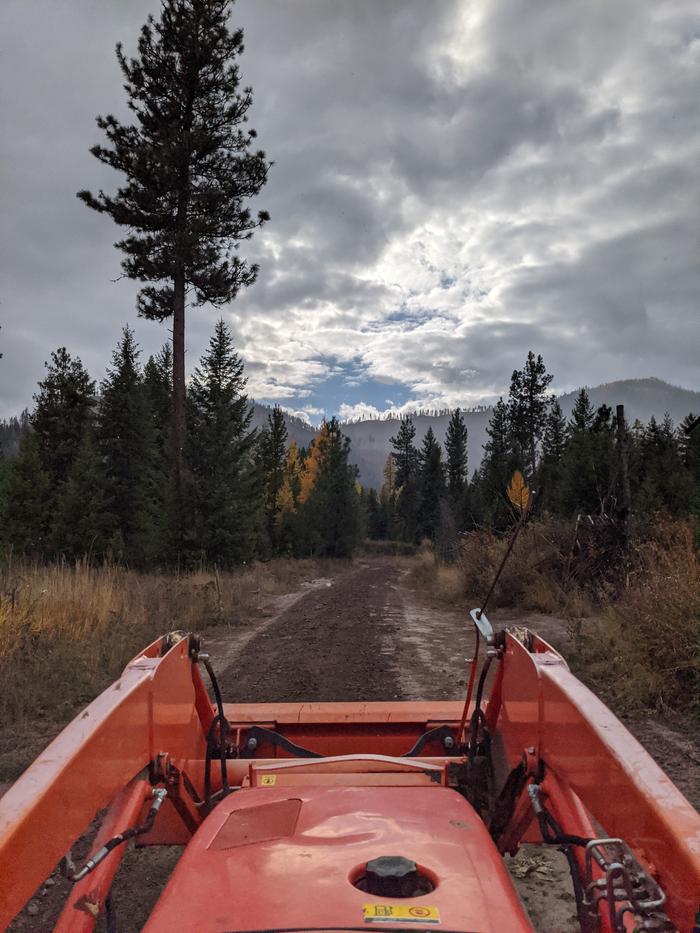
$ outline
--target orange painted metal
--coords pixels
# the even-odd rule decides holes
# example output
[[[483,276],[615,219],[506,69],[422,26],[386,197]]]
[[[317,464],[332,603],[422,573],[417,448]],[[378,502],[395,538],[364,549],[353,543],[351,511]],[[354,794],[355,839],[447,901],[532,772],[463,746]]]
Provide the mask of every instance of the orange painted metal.
[[[419,759],[401,758],[427,730],[444,725],[459,727],[464,705],[457,701],[368,703],[322,703],[226,704],[232,735],[244,748],[247,731],[257,724],[325,757],[297,759],[262,735],[255,759],[238,758],[228,762],[229,781],[241,790],[217,805],[205,820],[202,806],[205,735],[214,713],[197,666],[190,660],[188,639],[181,640],[162,657],[160,639],[128,665],[122,677],[78,716],[0,801],[0,928],[4,928],[93,818],[126,785],[149,768],[169,783],[169,798],[145,843],[190,842],[176,875],[156,909],[148,929],[270,929],[291,918],[299,925],[364,925],[356,916],[358,890],[346,883],[349,855],[379,854],[391,854],[415,844],[417,861],[432,860],[446,876],[435,893],[454,926],[443,923],[443,929],[518,930],[532,929],[513,905],[503,866],[483,824],[466,802],[444,784],[451,762],[438,739],[426,744]],[[533,776],[543,762],[542,790],[549,808],[567,832],[591,836],[593,819],[629,844],[667,892],[669,915],[682,931],[691,928],[700,900],[700,818],[618,720],[571,674],[561,656],[534,635],[526,646],[508,634],[501,659],[492,669],[486,714],[501,781],[526,754]],[[275,850],[253,853],[251,863],[274,887],[274,895],[252,883],[238,887],[253,869],[222,848],[212,862],[205,842],[233,809],[289,799],[305,799],[310,826],[291,841],[259,842]],[[534,831],[523,799],[504,835],[512,848]],[[244,890],[243,904],[254,902],[252,913],[242,916],[237,905],[215,899],[220,884],[227,891]],[[469,913],[451,913],[478,888],[479,926]],[[197,922],[189,928],[182,892],[191,888],[211,895],[192,893]],[[124,819],[134,800],[127,792],[114,811],[113,819]],[[96,880],[103,903],[112,862]],[[315,913],[304,915],[298,893],[304,888]],[[462,823],[470,828],[472,843],[452,832]],[[309,872],[322,865],[331,868],[326,882]],[[444,826],[444,815],[460,811],[451,830]],[[212,790],[219,790],[220,771],[212,767]],[[266,913],[268,904],[278,904],[278,914]],[[326,901],[315,903],[319,890],[326,891]]]
[[[171,933],[174,929],[200,932],[285,929],[318,930],[372,928],[364,919],[364,904],[392,905],[392,899],[372,895],[353,886],[368,861],[380,855],[402,855],[414,861],[436,884],[432,892],[401,900],[401,907],[415,909],[411,930],[435,929],[435,924],[421,920],[429,907],[439,912],[439,929],[488,933],[532,933],[532,927],[482,820],[456,791],[434,784],[408,787],[335,787],[253,788],[228,796],[204,823],[184,853],[144,929],[144,933]],[[244,824],[252,842],[244,845],[237,832],[228,848],[225,842],[229,819],[247,809],[257,811]],[[278,811],[280,802],[299,801],[292,821],[288,810]],[[383,922],[380,926],[395,929],[398,924]],[[265,817],[265,805],[275,808]],[[410,924],[398,923],[404,931]]]
[[[0,801],[0,930],[6,926],[90,823],[97,812],[109,804],[115,793],[136,775],[164,748],[186,761],[203,758],[205,740],[196,710],[191,664],[186,638],[160,659],[160,639],[129,664],[120,679],[88,706],[49,746]]]
[[[54,933],[89,933],[94,929],[97,918],[102,911],[115,874],[126,851],[127,845],[116,846],[96,868],[73,887],[62,912],[54,929]],[[119,792],[109,809],[96,836],[91,850],[94,854],[111,838],[138,824],[146,801],[151,798],[149,781],[138,778]]]
[[[523,748],[533,745],[544,764],[563,785],[569,787],[587,810],[609,835],[623,838],[657,879],[669,898],[665,910],[681,930],[691,930],[700,902],[700,816],[639,744],[604,704],[571,674],[562,657],[542,639],[532,635],[532,652],[511,635],[507,635],[503,669],[502,694],[496,727],[513,767],[521,757]]]
[[[409,701],[405,702],[337,703],[319,703],[224,704],[225,713],[234,731],[258,724],[275,730],[296,744],[323,755],[371,753],[398,756],[405,754],[426,731],[442,725],[450,725],[456,730],[462,710],[462,703],[458,701]],[[434,741],[423,748],[422,756],[439,756],[445,753],[440,741]],[[269,750],[276,757],[289,757],[289,753],[281,749]],[[263,747],[264,754],[268,756],[268,747]]]

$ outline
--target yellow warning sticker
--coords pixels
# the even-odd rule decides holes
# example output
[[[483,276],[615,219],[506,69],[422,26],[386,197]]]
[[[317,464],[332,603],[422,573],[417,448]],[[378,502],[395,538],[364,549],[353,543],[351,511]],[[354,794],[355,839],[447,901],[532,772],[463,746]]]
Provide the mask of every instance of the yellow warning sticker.
[[[274,786],[276,783],[276,775],[263,775],[261,778],[261,786]]]
[[[441,924],[438,908],[420,905],[385,904],[364,904],[363,909],[363,918],[367,923],[380,922],[393,922],[397,921],[408,923]]]

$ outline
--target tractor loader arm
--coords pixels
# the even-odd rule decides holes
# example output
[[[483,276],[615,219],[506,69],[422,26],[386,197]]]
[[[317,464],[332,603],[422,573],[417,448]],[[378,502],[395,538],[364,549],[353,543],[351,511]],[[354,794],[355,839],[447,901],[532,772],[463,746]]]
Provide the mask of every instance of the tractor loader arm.
[[[127,665],[121,677],[90,704],[56,738],[0,800],[0,929],[4,929],[94,819],[132,779],[146,770],[162,750],[181,759],[202,759],[204,752],[204,727],[197,708],[203,709],[203,699],[211,710],[197,667],[190,661],[190,641],[185,637],[161,656],[168,642],[161,637]]]
[[[497,830],[500,851],[514,851],[538,813],[532,797],[541,797],[567,833],[585,837],[601,836],[592,827],[603,827],[607,836],[623,840],[636,858],[667,895],[663,909],[682,932],[694,929],[700,909],[700,816],[640,744],[602,702],[572,674],[563,658],[546,642],[531,632],[506,633],[486,712],[487,725],[502,747],[508,768],[521,770],[518,799],[511,799],[508,823]],[[601,877],[592,854],[594,847],[577,846],[575,854],[583,876]]]

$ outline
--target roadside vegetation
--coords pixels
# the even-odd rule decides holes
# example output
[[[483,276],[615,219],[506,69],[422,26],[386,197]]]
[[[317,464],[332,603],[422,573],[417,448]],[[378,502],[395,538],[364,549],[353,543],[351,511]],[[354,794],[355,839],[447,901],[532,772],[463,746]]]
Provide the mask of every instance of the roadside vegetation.
[[[700,564],[695,544],[695,521],[656,517],[634,528],[619,581],[611,580],[611,567],[596,553],[582,553],[573,522],[535,521],[522,531],[497,585],[490,604],[496,618],[499,609],[556,615],[566,622],[571,642],[564,653],[575,672],[618,712],[632,715],[652,712],[668,716],[680,712],[695,718],[700,714]],[[445,563],[427,541],[421,548],[413,569],[415,581],[438,601],[468,609],[481,605],[508,545],[508,535],[482,531],[464,537],[456,557]]]
[[[257,618],[273,596],[295,590],[303,581],[324,573],[324,561],[278,559],[231,571],[201,569],[182,574],[142,573],[115,565],[92,566],[88,562],[43,564],[22,561],[5,561],[0,567],[0,718],[0,782],[15,778],[65,722],[121,674],[125,665],[155,638],[170,630],[203,631],[215,626],[241,626]]]

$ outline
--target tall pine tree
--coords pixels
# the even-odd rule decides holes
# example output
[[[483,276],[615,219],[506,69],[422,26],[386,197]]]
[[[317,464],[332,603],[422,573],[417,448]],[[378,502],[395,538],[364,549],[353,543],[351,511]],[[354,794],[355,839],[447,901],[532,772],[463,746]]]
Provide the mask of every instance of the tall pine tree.
[[[356,468],[348,462],[350,446],[349,439],[343,436],[336,418],[323,424],[313,443],[308,462],[315,464],[314,481],[303,504],[301,516],[303,536],[307,542],[311,553],[318,556],[341,557],[350,557],[357,542],[360,530],[359,515],[360,502],[356,484]]]
[[[65,557],[74,559],[89,558],[101,559],[117,556],[130,561],[133,556],[126,552],[121,533],[117,532],[110,485],[107,478],[106,463],[97,445],[93,429],[89,429],[84,436],[79,450],[72,464],[57,505],[52,532],[53,551]],[[115,539],[120,543],[115,555]]]
[[[392,454],[396,467],[394,480],[396,489],[395,510],[400,534],[405,541],[417,541],[419,533],[418,515],[419,505],[418,479],[419,463],[419,454],[414,444],[415,428],[411,417],[403,417],[396,436],[389,438],[393,448]]]
[[[173,428],[173,365],[172,348],[166,343],[157,355],[149,357],[143,372],[144,388],[148,404],[153,442],[153,473],[156,481],[154,495],[154,540],[155,552],[160,560],[171,561],[177,558],[176,543],[181,539],[178,531],[180,524],[175,484],[175,467],[172,444]]]
[[[448,489],[454,503],[458,503],[463,495],[466,484],[468,472],[468,431],[461,412],[458,407],[452,412],[446,433],[445,446],[447,462],[446,466]]]
[[[79,358],[72,358],[64,346],[51,354],[51,361],[45,364],[47,371],[45,378],[39,384],[39,391],[35,396],[36,407],[31,417],[31,423],[36,436],[37,447],[42,466],[50,481],[53,495],[58,495],[61,484],[67,479],[71,464],[80,447],[83,436],[93,417],[95,402],[95,385]]]
[[[97,438],[97,446],[102,457],[106,484],[106,507],[111,525],[111,548],[115,557],[123,557],[141,567],[153,559],[156,548],[156,494],[158,478],[155,468],[155,438],[148,397],[139,363],[140,351],[135,341],[133,331],[125,327],[101,386]]]
[[[246,204],[266,182],[269,166],[263,151],[253,151],[255,131],[244,126],[253,97],[250,87],[242,87],[238,59],[244,49],[242,30],[229,28],[231,0],[162,0],[160,20],[149,17],[140,33],[137,58],[128,58],[119,43],[116,50],[134,123],[126,126],[112,115],[96,119],[107,138],[108,146],[97,145],[90,149],[95,158],[125,175],[125,183],[114,196],[82,190],[77,195],[91,208],[110,215],[117,224],[127,227],[126,236],[116,244],[125,254],[122,264],[126,276],[146,283],[138,297],[138,312],[156,321],[173,317],[174,451],[179,499],[185,496],[186,395],[185,384],[185,315],[186,295],[196,306],[207,302],[220,306],[231,301],[240,289],[254,282],[258,269],[241,258],[236,249],[269,217],[263,210],[254,217]]]
[[[566,424],[559,401],[554,400],[546,415],[542,443],[542,453],[537,476],[537,490],[540,507],[545,507],[553,512],[558,512],[561,507],[562,461],[566,447]]]
[[[532,481],[536,474],[539,446],[543,436],[546,414],[550,404],[548,388],[554,376],[547,373],[542,357],[530,351],[523,369],[512,374],[509,396],[508,409],[513,449],[528,479]]]
[[[445,476],[444,465],[442,461],[442,448],[435,438],[433,430],[430,426],[425,435],[420,453],[419,492],[420,501],[419,510],[419,528],[421,536],[435,541],[440,525],[441,505],[445,491]]]
[[[279,549],[279,536],[280,516],[282,508],[281,494],[285,479],[285,468],[288,433],[283,412],[278,405],[267,416],[267,425],[259,435],[259,458],[263,481],[263,495],[267,534],[273,553],[277,553]]]
[[[244,364],[234,349],[232,335],[226,324],[221,320],[217,324],[209,346],[191,380],[189,397],[190,423],[190,446],[195,508],[196,547],[198,552],[208,560],[219,565],[230,565],[250,559],[255,555],[259,536],[259,487],[254,461],[256,432],[250,428],[253,414],[245,389]]]
[[[561,462],[561,505],[565,514],[569,515],[577,512],[594,513],[599,507],[596,483],[595,464],[591,431],[595,416],[586,389],[581,389],[577,395],[566,430],[567,437],[565,450]]]
[[[511,513],[505,498],[506,490],[518,462],[517,456],[513,453],[511,426],[508,408],[502,397],[494,407],[486,431],[489,438],[484,446],[484,455],[479,473],[478,495],[473,502],[476,510],[477,501],[480,507],[474,518],[479,521],[485,521],[499,528],[509,525],[511,518]]]
[[[48,544],[49,528],[49,518],[52,510],[51,479],[42,466],[38,436],[33,432],[26,432],[22,438],[18,455],[11,461],[4,479],[3,499],[0,530],[0,535],[4,544],[20,554],[35,557],[45,556]]]

